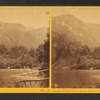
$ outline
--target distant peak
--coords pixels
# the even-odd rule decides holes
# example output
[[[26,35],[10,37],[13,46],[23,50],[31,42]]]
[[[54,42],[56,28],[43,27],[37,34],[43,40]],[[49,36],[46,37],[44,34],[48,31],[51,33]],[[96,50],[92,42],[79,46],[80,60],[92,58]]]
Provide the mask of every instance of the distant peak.
[[[59,16],[61,16],[61,17],[65,18],[74,19],[78,20],[78,18],[71,14],[64,14]]]
[[[55,20],[68,21],[73,21],[82,22],[84,22],[72,14],[61,14],[63,15],[55,16],[54,18]]]
[[[74,15],[70,14],[63,14],[60,16],[65,16],[72,17],[76,17]]]

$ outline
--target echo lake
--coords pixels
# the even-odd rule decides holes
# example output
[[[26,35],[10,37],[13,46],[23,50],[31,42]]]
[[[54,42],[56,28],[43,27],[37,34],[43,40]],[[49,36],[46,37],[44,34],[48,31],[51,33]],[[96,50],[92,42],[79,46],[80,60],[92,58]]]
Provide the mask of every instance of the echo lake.
[[[70,70],[62,69],[58,70],[59,69],[55,70],[52,72],[52,87],[55,88],[100,88],[100,70]]]

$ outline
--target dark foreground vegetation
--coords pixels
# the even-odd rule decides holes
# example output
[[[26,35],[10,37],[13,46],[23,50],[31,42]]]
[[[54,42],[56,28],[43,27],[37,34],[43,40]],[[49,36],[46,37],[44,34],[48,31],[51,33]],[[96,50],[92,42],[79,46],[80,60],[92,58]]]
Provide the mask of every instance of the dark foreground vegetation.
[[[39,45],[39,47],[35,49],[34,48],[30,48],[30,49],[23,46],[16,46],[8,47],[4,45],[0,45],[0,69],[17,69],[30,68],[39,67],[41,69],[50,69],[48,68],[49,66],[49,33],[47,34],[47,38],[44,42],[44,44]]]
[[[41,87],[48,87],[49,85],[49,31],[47,34],[47,38],[45,41],[44,39],[44,43],[39,45],[38,48],[34,48],[34,44],[32,48],[28,48],[24,46],[19,45],[9,46],[9,47],[3,44],[0,45],[0,87],[18,87],[18,88],[23,87]]]
[[[53,43],[52,49],[53,47],[52,54],[52,60],[53,68],[60,68],[75,69],[100,69],[100,47],[98,47],[92,48],[87,45],[82,45],[78,42],[74,40],[71,39],[71,37],[68,37],[63,34],[55,34],[57,33],[53,34],[53,41],[52,45]]]

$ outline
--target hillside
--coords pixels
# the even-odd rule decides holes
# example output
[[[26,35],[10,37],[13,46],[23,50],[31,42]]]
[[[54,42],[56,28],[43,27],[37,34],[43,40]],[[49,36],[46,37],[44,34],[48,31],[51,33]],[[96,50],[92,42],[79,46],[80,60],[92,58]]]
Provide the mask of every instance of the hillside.
[[[41,43],[44,43],[45,38],[46,40],[47,28],[32,29],[29,28],[25,26],[20,24],[8,23],[0,22],[0,44],[3,44],[7,46],[12,46],[16,45],[23,46],[30,48],[33,47],[37,48]]]
[[[52,22],[52,30],[53,34],[57,33],[58,34],[64,34],[64,35],[69,37],[70,39],[71,40],[80,42],[82,45],[88,45],[90,47],[95,47],[99,45],[100,45],[100,38],[99,40],[100,32],[100,25],[98,24],[92,24],[84,22],[80,20],[74,16],[69,14],[65,14],[67,15],[64,15],[53,17]]]
[[[75,68],[75,67],[79,69],[91,68],[91,66],[95,68],[100,67],[99,61],[100,57],[99,58],[100,51],[99,45],[100,47],[100,24],[87,23],[70,14],[63,14],[65,15],[56,16],[52,18],[52,63],[53,67],[56,67],[73,68],[71,67]],[[99,60],[96,60],[97,59]]]

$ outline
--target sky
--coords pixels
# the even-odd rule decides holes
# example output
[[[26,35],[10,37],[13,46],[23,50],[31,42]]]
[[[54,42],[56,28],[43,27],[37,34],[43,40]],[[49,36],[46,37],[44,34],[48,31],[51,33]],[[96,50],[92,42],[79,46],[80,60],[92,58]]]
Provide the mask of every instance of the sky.
[[[93,23],[100,24],[100,8],[53,8],[52,11],[52,16],[58,16],[64,14],[72,14],[81,20],[86,22],[89,23]]]
[[[48,16],[50,16],[48,12],[49,12],[49,8],[17,8],[13,7],[15,8],[11,7],[13,8],[0,8],[0,20],[1,22],[14,23],[22,24],[28,27],[35,28],[48,27],[49,25],[49,21],[50,17]]]

